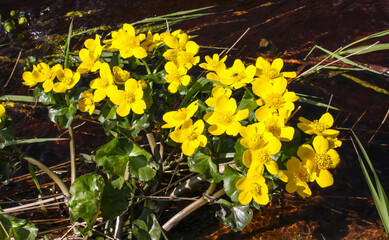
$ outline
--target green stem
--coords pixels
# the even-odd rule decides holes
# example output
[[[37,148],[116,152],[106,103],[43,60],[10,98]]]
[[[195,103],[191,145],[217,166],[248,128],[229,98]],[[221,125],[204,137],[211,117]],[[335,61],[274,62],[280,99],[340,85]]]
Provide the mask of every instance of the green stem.
[[[39,161],[31,157],[25,156],[24,155],[23,159],[31,164],[32,164],[36,166],[43,171],[52,178],[52,179],[58,186],[64,195],[69,198],[70,197],[70,193],[67,187],[59,177],[50,169],[45,165]]]
[[[146,69],[148,74],[152,74],[151,73],[150,69],[147,63],[144,59],[140,59],[143,63]]]
[[[76,166],[75,147],[74,134],[72,126],[69,126],[68,128],[70,139],[70,154],[71,172],[71,184],[73,184],[76,178]]]
[[[246,91],[250,94],[251,97],[255,99],[256,97],[254,93],[246,86],[244,87]]]

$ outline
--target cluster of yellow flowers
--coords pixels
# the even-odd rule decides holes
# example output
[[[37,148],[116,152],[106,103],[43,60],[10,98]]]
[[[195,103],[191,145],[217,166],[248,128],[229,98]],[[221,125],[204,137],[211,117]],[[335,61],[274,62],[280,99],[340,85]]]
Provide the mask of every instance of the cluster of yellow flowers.
[[[313,147],[309,144],[304,144],[299,147],[297,153],[302,162],[294,156],[286,163],[287,170],[280,173],[280,179],[285,182],[287,182],[286,189],[289,193],[296,192],[301,196],[306,197],[311,196],[311,191],[307,183],[310,182],[316,181],[320,187],[324,188],[332,185],[334,181],[332,175],[328,170],[336,167],[340,161],[340,157],[334,148],[341,147],[341,141],[337,139],[339,131],[329,128],[333,126],[334,120],[330,113],[324,113],[319,120],[310,121],[302,117],[299,118],[300,122],[297,126],[308,135],[316,135],[313,140]]]
[[[247,176],[236,182],[236,188],[241,191],[239,198],[240,203],[246,205],[253,200],[262,205],[269,203],[268,188],[263,175],[265,171],[273,175],[278,175],[282,181],[287,182],[286,189],[289,193],[296,192],[303,197],[311,196],[311,191],[307,183],[315,181],[322,187],[333,185],[333,178],[328,169],[335,168],[340,160],[335,148],[340,146],[341,142],[336,138],[339,132],[330,128],[333,124],[333,118],[328,112],[319,119],[312,122],[304,118],[300,118],[299,128],[307,134],[316,134],[312,145],[304,144],[299,147],[296,157],[292,157],[286,164],[286,170],[281,171],[274,155],[280,152],[283,142],[292,140],[295,132],[294,128],[286,125],[295,107],[294,102],[298,100],[298,96],[287,89],[287,78],[295,78],[296,72],[281,72],[283,65],[282,59],[278,58],[271,63],[259,56],[254,65],[245,66],[238,58],[229,68],[225,63],[227,58],[215,54],[211,57],[207,56],[199,66],[207,71],[206,78],[214,82],[211,95],[204,103],[209,107],[203,118],[195,121],[192,119],[198,110],[198,101],[194,101],[187,106],[164,114],[163,119],[166,123],[162,128],[174,128],[170,135],[172,140],[182,144],[182,150],[185,155],[193,155],[198,148],[207,146],[207,138],[204,132],[206,122],[209,126],[208,133],[215,136],[224,134],[235,137],[240,136],[240,144],[246,148],[243,154],[242,162],[247,169]],[[50,68],[46,63],[40,63],[33,67],[33,71],[23,73],[24,84],[32,88],[41,82],[44,92],[52,91],[62,93],[74,87],[80,79],[80,74],[84,74],[98,72],[99,76],[91,81],[88,89],[81,94],[82,99],[77,103],[80,110],[92,114],[96,104],[107,98],[117,106],[116,111],[119,116],[125,117],[131,112],[142,115],[147,107],[143,97],[144,89],[148,87],[144,80],[137,80],[131,77],[131,73],[117,66],[112,67],[106,62],[100,62],[103,49],[118,52],[123,59],[134,57],[141,60],[151,54],[159,46],[163,44],[166,49],[162,55],[166,62],[164,66],[166,73],[165,79],[170,93],[176,93],[181,85],[186,87],[192,78],[186,73],[201,61],[197,55],[200,47],[185,33],[180,30],[158,34],[149,33],[136,35],[134,27],[125,23],[122,28],[111,33],[112,38],[104,41],[105,45],[101,45],[100,37],[96,34],[95,39],[87,39],[84,43],[85,47],[78,53],[82,62],[75,72],[58,64]],[[233,91],[244,87],[255,97],[257,106],[254,113],[255,117],[254,123],[242,126],[241,121],[247,119],[250,113],[250,109],[238,109],[237,101],[231,96]]]
[[[66,68],[64,69],[61,64],[57,64],[50,68],[50,66],[43,62],[36,65],[34,65],[32,71],[27,71],[23,73],[22,77],[24,81],[23,84],[32,87],[36,86],[38,83],[42,83],[42,85],[44,92],[48,92],[53,91],[57,93],[62,93],[67,90],[71,89],[77,84],[80,79],[80,73],[74,72],[70,69]],[[54,83],[55,79],[59,80]]]
[[[1,118],[5,113],[5,111],[6,113],[5,108],[3,104],[0,104],[0,124],[2,120]]]

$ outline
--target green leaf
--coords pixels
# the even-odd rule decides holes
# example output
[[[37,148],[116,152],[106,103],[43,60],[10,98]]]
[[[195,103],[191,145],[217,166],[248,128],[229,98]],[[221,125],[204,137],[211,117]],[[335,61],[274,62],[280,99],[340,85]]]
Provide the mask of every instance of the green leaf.
[[[127,211],[128,207],[131,205],[133,196],[130,186],[124,185],[120,190],[115,188],[110,184],[106,182],[104,189],[101,201],[101,214],[103,218],[109,219],[113,219],[118,216],[120,216]]]
[[[0,214],[0,220],[2,227],[0,227],[0,239],[9,240],[13,237],[12,239],[19,240],[32,240],[36,239],[38,230],[38,228],[28,220],[20,219],[8,214]],[[6,232],[3,231],[5,230]],[[6,236],[11,236],[9,237]]]
[[[13,95],[4,95],[0,97],[0,101],[4,101],[19,102],[24,102],[35,103],[37,98],[29,96]]]
[[[56,100],[55,100],[53,92],[50,92],[46,93],[42,88],[36,87],[38,88],[35,88],[33,93],[37,100],[41,103],[45,105],[54,104],[56,104]]]
[[[150,125],[149,117],[152,116],[149,114],[143,114],[142,116],[141,114],[139,118],[134,120],[132,124],[130,129],[131,133],[131,137],[134,139],[137,137],[139,132],[144,129],[148,128]]]
[[[249,205],[237,206],[234,205],[226,201],[222,201],[220,207],[221,205],[221,210],[220,210],[216,212],[216,216],[225,226],[230,228],[234,231],[242,231],[245,227],[246,225],[250,223],[253,215],[253,213]]]
[[[98,149],[96,153],[96,158],[95,156],[97,166],[102,167],[104,172],[109,175],[114,183],[114,187],[120,189],[123,185],[126,166],[129,160],[129,153],[132,149],[132,145],[128,141],[128,139],[122,138],[117,138],[117,137],[112,140],[103,146]]]
[[[11,119],[3,119],[0,124],[0,149],[2,149],[7,146],[11,145],[15,137]]]
[[[240,142],[241,138],[239,138],[236,142],[234,147],[235,151],[234,160],[237,165],[242,169],[244,168],[244,165],[242,161],[244,152],[247,148],[244,147]]]
[[[240,192],[236,187],[236,182],[244,176],[232,168],[228,165],[225,166],[223,181],[223,185],[227,195],[231,198],[232,201],[237,203],[239,202],[238,197]]]
[[[147,218],[147,225],[143,220],[137,219],[134,221],[132,230],[137,239],[158,240],[159,240],[162,232],[162,229],[156,218],[155,214],[150,214]]]
[[[251,113],[252,110],[253,111],[258,108],[258,106],[253,96],[246,90],[242,98],[242,99],[239,104],[237,110],[249,109]]]
[[[68,128],[71,124],[73,120],[74,114],[76,113],[77,109],[73,104],[68,107],[56,106],[51,107],[49,110],[49,117],[53,123],[57,123],[61,126],[65,128]]]
[[[196,154],[188,157],[188,164],[192,172],[197,172],[203,175],[206,180],[210,182],[212,182],[219,183],[222,178],[218,171],[218,167],[213,161],[211,157],[200,152]]]
[[[196,92],[200,91],[206,84],[210,82],[209,80],[203,77],[202,77],[198,79],[194,83],[190,88],[189,91],[182,101],[179,108],[185,107],[187,104],[191,99],[191,98],[195,96]]]
[[[91,230],[96,220],[99,213],[102,195],[105,183],[102,176],[88,173],[77,178],[70,188],[70,192],[72,196],[67,204],[69,208],[70,212],[70,220],[72,223],[81,218],[87,223],[85,228],[79,231],[84,235],[91,235]]]

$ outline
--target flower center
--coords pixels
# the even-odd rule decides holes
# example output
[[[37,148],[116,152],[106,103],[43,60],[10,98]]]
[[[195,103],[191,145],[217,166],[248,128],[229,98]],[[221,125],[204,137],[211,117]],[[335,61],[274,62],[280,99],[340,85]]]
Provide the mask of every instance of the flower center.
[[[276,69],[271,67],[263,70],[263,75],[267,76],[269,79],[273,79],[279,77],[280,75],[279,71]]]
[[[276,109],[280,109],[284,105],[285,101],[281,94],[273,93],[267,98],[266,103],[270,107]]]
[[[233,119],[233,115],[230,113],[221,113],[219,119],[221,124],[224,125],[230,125],[232,123]]]
[[[194,130],[190,132],[186,137],[188,139],[186,140],[193,141],[197,139],[199,134],[195,131],[194,131],[196,129],[192,129]]]
[[[270,153],[269,155],[268,151],[262,149],[260,150],[259,150],[255,152],[255,156],[254,159],[260,163],[264,164],[268,162],[270,158]]]
[[[315,131],[320,132],[322,132],[327,129],[326,128],[325,124],[321,123],[317,120],[314,120],[313,122],[313,126],[312,126]]]
[[[319,168],[320,169],[324,170],[329,168],[331,163],[331,159],[329,155],[323,154],[316,154],[314,158],[314,160]]]
[[[128,104],[133,104],[135,101],[135,95],[131,92],[125,92],[123,95],[123,102],[126,102]]]
[[[294,173],[294,180],[298,186],[299,185],[300,185],[309,181],[310,180],[310,176],[308,172],[305,168],[301,168],[299,171]]]
[[[261,195],[261,188],[260,184],[256,183],[254,183],[250,186],[250,190],[249,191],[252,195],[259,196]]]

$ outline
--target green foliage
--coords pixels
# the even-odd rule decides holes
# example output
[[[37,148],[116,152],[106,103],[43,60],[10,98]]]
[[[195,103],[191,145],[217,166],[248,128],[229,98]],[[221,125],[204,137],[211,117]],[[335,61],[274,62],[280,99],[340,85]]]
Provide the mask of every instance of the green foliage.
[[[87,173],[77,178],[70,188],[70,192],[72,195],[71,199],[67,202],[70,212],[70,220],[72,223],[76,221],[81,217],[86,223],[86,227],[79,230],[84,236],[91,235],[91,230],[98,216],[100,210],[101,202],[102,197],[105,184],[103,177],[95,174]]]
[[[226,165],[224,171],[223,182],[223,186],[225,190],[227,195],[229,196],[234,203],[239,203],[238,198],[240,191],[236,189],[236,184],[238,180],[244,177],[244,175],[243,175],[229,166],[230,165]]]
[[[222,177],[219,173],[218,168],[218,167],[214,162],[211,157],[207,155],[200,152],[188,157],[188,164],[190,168],[191,171],[201,173],[207,181],[212,182],[219,183]]]
[[[251,221],[253,214],[253,212],[249,205],[234,205],[234,204],[222,199],[221,198],[218,202],[220,203],[221,208],[220,210],[216,212],[216,217],[226,226],[230,228],[234,231],[242,231]]]
[[[133,223],[132,229],[133,233],[137,238],[137,239],[154,240],[159,240],[162,232],[162,229],[158,222],[156,216],[153,214],[151,214],[147,216],[147,218],[146,222],[142,220],[138,219],[136,219]]]
[[[101,216],[107,219],[113,219],[118,216],[120,216],[127,211],[128,207],[132,204],[133,195],[132,192],[131,185],[125,183],[121,189],[117,189],[113,187],[110,183],[106,182],[104,188],[101,199]]]
[[[22,219],[20,219],[8,214],[0,214],[0,222],[2,226],[0,229],[0,239],[9,240],[13,239],[18,240],[32,240],[36,239],[38,230],[38,228],[28,220]]]

